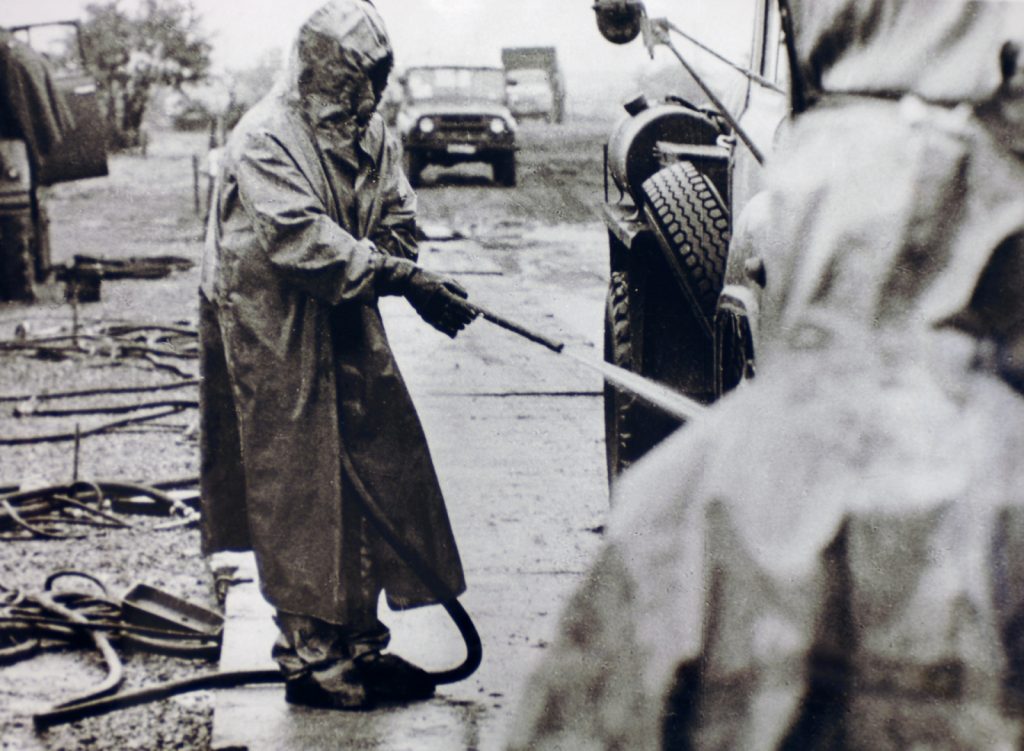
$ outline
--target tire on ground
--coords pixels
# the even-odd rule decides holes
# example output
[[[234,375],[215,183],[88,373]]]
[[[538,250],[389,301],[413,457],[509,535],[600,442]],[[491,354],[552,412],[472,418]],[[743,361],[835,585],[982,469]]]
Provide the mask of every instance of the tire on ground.
[[[497,157],[493,163],[493,173],[495,182],[506,187],[515,187],[517,183],[516,162],[515,153]]]
[[[34,281],[36,274],[33,250],[33,226],[30,213],[26,211],[12,215],[0,216],[0,301],[17,301],[30,302],[35,299]]]
[[[403,156],[403,168],[410,185],[414,188],[420,187],[421,183],[421,175],[424,168],[423,159],[421,155],[409,149],[405,149]]]
[[[668,264],[686,299],[700,322],[705,334],[711,339],[718,296],[722,290],[730,238],[730,220],[728,210],[711,181],[690,162],[682,162],[661,170],[643,184],[644,205],[643,210]]]
[[[606,299],[604,337],[604,357],[605,361],[635,373],[637,367],[635,347],[632,337],[632,326],[627,272],[617,271],[612,273]],[[634,424],[637,416],[637,401],[634,396],[618,389],[606,381],[604,387],[604,415],[607,470],[609,483],[631,463]]]

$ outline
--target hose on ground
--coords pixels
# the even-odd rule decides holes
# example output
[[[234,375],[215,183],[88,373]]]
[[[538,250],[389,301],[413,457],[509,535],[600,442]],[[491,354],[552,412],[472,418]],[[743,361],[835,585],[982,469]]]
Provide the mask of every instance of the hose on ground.
[[[342,444],[341,455],[342,465],[356,492],[356,496],[368,519],[381,536],[439,600],[458,629],[466,645],[466,656],[462,664],[449,670],[429,673],[437,685],[456,683],[466,679],[477,670],[482,661],[482,644],[478,631],[468,613],[435,571],[426,563],[418,552],[405,542],[376,502],[368,489],[359,476],[348,452]]]
[[[342,449],[342,465],[356,492],[356,496],[368,519],[386,541],[439,600],[458,629],[466,645],[466,657],[460,665],[448,670],[428,673],[437,685],[449,684],[465,680],[480,667],[483,651],[480,636],[469,614],[437,574],[410,545],[405,542],[380,508],[358,474],[347,452]],[[41,730],[194,691],[239,687],[245,685],[282,683],[284,676],[277,670],[212,673],[156,685],[145,689],[72,704],[67,703],[33,716],[34,727]]]

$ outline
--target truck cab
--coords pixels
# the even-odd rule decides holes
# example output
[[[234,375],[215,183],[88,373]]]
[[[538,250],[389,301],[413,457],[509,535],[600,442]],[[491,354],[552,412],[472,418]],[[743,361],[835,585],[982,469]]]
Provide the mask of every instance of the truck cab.
[[[537,68],[509,70],[506,75],[509,97],[509,107],[515,117],[521,121],[527,118],[537,118],[549,123],[556,121],[556,106],[554,88],[547,71]]]
[[[48,185],[107,175],[107,128],[99,107],[95,80],[89,71],[78,22],[66,21],[18,26],[0,30],[0,55],[4,60],[3,70],[8,79],[0,82],[0,300],[33,301],[36,285],[49,278],[52,268],[49,248],[48,215],[44,193]]]
[[[511,47],[502,49],[502,63],[508,79],[510,107],[516,117],[540,117],[549,123],[562,123],[565,117],[566,101],[565,83],[558,61],[557,49],[553,47]]]

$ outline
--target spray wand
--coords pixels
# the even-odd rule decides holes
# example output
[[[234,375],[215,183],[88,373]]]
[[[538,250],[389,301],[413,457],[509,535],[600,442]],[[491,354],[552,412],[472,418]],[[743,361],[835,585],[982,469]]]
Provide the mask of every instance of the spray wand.
[[[563,342],[553,340],[499,315],[475,303],[464,301],[465,305],[485,320],[530,341],[541,345],[557,354],[566,356],[578,363],[601,374],[607,382],[634,395],[654,407],[677,419],[691,421],[703,414],[707,407],[657,382],[610,363],[590,359],[566,350]]]

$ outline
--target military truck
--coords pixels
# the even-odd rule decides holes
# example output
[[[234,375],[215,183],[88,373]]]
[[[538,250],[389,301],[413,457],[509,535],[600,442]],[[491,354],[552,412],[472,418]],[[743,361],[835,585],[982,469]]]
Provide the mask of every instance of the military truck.
[[[502,63],[505,69],[509,93],[510,109],[517,118],[540,117],[551,123],[564,122],[566,93],[564,82],[557,60],[557,50],[553,47],[517,47],[502,49]]]
[[[99,107],[95,80],[89,72],[78,21],[61,21],[17,26],[2,30],[2,55],[7,80],[0,85],[0,270],[0,299],[31,301],[35,297],[35,285],[47,279],[52,269],[49,246],[48,219],[44,195],[47,185],[107,175],[107,129]],[[51,38],[42,51],[35,49],[40,43],[33,35]],[[44,50],[63,62],[52,66]]]
[[[504,71],[494,67],[447,66],[410,67],[402,76],[403,96],[397,116],[397,126],[403,145],[406,175],[414,187],[420,186],[422,172],[429,165],[451,166],[469,161],[491,164],[494,182],[509,187],[516,186],[516,143],[517,123],[508,108]]]
[[[754,374],[757,306],[766,273],[761,259],[730,257],[733,221],[759,192],[763,156],[790,110],[787,50],[783,25],[787,20],[774,0],[754,0],[742,6],[747,16],[728,19],[751,40],[749,58],[737,65],[666,19],[650,19],[638,0],[599,0],[594,7],[600,30],[607,40],[621,45],[642,36],[653,58],[655,48],[667,47],[708,98],[698,103],[675,96],[653,104],[641,95],[626,104],[626,111],[606,145],[604,218],[609,234],[610,282],[606,302],[604,354],[607,361],[663,383],[703,403],[709,403]],[[610,482],[680,424],[612,386],[605,387],[605,428],[608,472]],[[709,85],[693,61],[700,59],[720,81],[731,75],[731,91]],[[684,36],[690,46],[685,55],[672,41],[672,34]],[[702,48],[691,56],[689,48]]]

